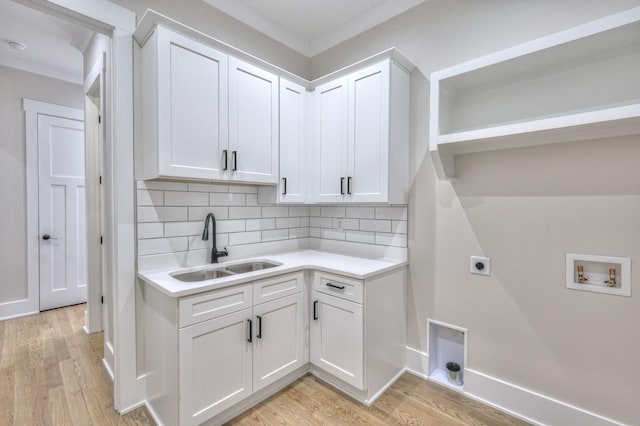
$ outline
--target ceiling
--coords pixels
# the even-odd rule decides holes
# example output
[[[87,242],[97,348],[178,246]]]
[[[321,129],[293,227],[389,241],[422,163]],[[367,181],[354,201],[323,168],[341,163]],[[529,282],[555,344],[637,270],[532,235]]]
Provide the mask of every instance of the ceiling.
[[[203,1],[274,39],[309,57],[316,55],[385,21],[425,1],[424,0],[261,0],[203,0]]]
[[[83,52],[91,39],[93,32],[89,30],[53,17],[9,0],[0,0],[0,65],[11,67],[79,84],[83,82]],[[8,46],[8,41],[16,41],[27,46],[25,50],[15,50]]]

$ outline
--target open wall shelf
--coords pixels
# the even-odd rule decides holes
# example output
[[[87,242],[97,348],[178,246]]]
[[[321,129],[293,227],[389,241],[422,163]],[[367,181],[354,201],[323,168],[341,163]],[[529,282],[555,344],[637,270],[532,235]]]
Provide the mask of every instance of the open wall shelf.
[[[640,69],[640,7],[626,11],[504,50],[431,74],[430,150],[440,179],[454,179],[454,158],[457,154],[553,143],[640,134],[640,80],[637,76]]]
[[[429,364],[429,379],[458,391],[462,391],[464,386],[464,370],[466,363],[466,344],[467,330],[462,328],[430,319],[428,319],[428,342]],[[452,383],[449,379],[446,365],[450,362],[456,362],[460,367],[460,375],[461,379],[459,384]]]

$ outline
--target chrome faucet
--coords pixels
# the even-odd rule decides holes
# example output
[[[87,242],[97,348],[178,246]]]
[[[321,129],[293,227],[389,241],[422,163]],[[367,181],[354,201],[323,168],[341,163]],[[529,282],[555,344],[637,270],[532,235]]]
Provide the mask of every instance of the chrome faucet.
[[[218,258],[228,256],[228,252],[225,247],[223,251],[218,251],[216,245],[216,239],[217,235],[216,230],[216,221],[215,217],[213,213],[209,213],[205,219],[205,223],[204,230],[202,236],[202,241],[207,241],[209,237],[209,222],[211,219],[212,225],[213,243],[212,247],[210,263],[218,263]]]

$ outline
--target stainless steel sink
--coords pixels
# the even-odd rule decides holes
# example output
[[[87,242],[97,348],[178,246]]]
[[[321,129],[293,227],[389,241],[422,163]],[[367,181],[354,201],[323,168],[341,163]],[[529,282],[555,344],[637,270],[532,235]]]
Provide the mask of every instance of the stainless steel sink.
[[[172,275],[172,277],[178,280],[185,282],[194,282],[203,281],[229,276],[234,274],[229,271],[222,269],[210,269],[208,270],[201,270],[183,273]]]
[[[257,262],[250,262],[233,265],[227,266],[225,269],[235,274],[240,274],[257,271],[274,267],[281,266],[279,263],[263,261]]]

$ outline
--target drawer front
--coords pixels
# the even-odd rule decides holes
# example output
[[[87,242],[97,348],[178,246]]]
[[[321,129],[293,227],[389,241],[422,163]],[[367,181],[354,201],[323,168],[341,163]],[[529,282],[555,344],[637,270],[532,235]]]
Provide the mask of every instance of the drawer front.
[[[179,302],[179,327],[184,327],[252,307],[253,301],[252,284],[246,284],[208,292],[207,293],[181,298]]]
[[[285,275],[258,281],[253,284],[253,296],[254,304],[258,304],[276,299],[303,291],[304,285],[304,275],[303,271],[298,273]]]
[[[358,303],[363,303],[363,282],[360,280],[353,279],[337,275],[325,273],[315,273],[314,276],[313,289],[320,292]]]

